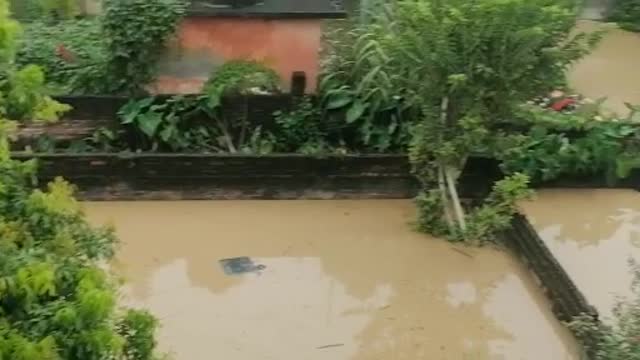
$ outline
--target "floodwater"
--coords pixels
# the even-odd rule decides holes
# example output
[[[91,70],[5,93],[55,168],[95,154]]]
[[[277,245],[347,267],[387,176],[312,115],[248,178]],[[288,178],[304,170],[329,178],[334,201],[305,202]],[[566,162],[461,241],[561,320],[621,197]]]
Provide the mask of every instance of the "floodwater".
[[[578,23],[577,30],[588,32],[603,29],[608,31],[602,41],[591,54],[576,64],[571,70],[569,76],[569,83],[577,92],[593,99],[606,97],[605,108],[625,116],[629,112],[624,102],[640,105],[640,73],[638,66],[640,55],[640,34],[629,32],[619,29],[616,25],[585,20]]]
[[[633,274],[629,260],[634,259],[640,262],[640,193],[632,190],[580,189],[554,189],[539,191],[536,200],[522,204],[524,211],[545,242],[586,298],[605,318],[610,316],[618,298],[632,295],[631,286],[633,279]]]
[[[159,333],[160,349],[172,353],[175,360],[207,360],[214,359],[247,360],[266,359],[389,360],[578,359],[576,346],[568,331],[551,315],[550,307],[519,262],[505,252],[489,248],[477,249],[457,248],[444,241],[414,233],[408,223],[415,213],[411,201],[279,201],[125,202],[87,203],[86,211],[94,223],[114,223],[122,242],[116,266],[126,281],[122,300],[129,305],[149,308],[164,324]],[[233,267],[223,268],[221,260],[243,258]],[[233,273],[233,269],[250,271],[243,274]]]

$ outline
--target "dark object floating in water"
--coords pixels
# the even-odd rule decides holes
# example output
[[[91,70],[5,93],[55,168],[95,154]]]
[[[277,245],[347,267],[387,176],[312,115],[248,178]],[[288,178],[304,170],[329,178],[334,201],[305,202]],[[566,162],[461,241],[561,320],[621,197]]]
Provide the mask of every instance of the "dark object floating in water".
[[[219,260],[219,262],[222,267],[225,274],[230,275],[239,275],[247,273],[256,273],[266,268],[266,266],[261,264],[256,264],[248,257],[239,257],[237,258],[232,258]]]

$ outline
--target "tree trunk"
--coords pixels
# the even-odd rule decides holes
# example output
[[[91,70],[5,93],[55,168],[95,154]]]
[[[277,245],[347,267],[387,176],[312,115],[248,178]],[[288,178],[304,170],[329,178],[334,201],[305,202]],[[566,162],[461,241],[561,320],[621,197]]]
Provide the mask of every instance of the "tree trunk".
[[[452,206],[454,211],[457,223],[462,232],[466,232],[466,226],[465,215],[458,194],[456,186],[456,176],[452,173],[456,170],[452,167],[440,163],[440,171],[444,177],[444,181],[447,185],[445,191],[446,197],[451,199]],[[448,96],[444,96],[441,101],[440,118],[441,123],[446,127],[449,110],[449,100]]]
[[[453,231],[455,228],[453,217],[451,213],[450,206],[450,202],[447,196],[447,188],[445,182],[444,167],[439,165],[438,170],[438,182],[439,190],[443,207],[444,215],[446,221],[450,231]]]
[[[464,211],[457,191],[456,184],[454,177],[452,173],[455,169],[451,167],[448,167],[444,170],[445,174],[445,179],[448,183],[449,191],[452,201],[455,214],[459,225],[462,231],[465,232],[466,230],[466,224]]]

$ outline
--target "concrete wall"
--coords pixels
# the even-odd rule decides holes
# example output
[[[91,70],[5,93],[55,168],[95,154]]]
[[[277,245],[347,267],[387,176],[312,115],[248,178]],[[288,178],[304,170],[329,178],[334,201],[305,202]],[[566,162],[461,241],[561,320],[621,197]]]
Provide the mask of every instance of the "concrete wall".
[[[188,17],[182,22],[177,35],[170,45],[169,50],[161,64],[158,80],[153,90],[159,93],[198,93],[214,68],[231,59],[251,59],[261,61],[278,72],[283,80],[283,89],[289,90],[292,71],[304,71],[307,75],[307,91],[312,93],[315,88],[317,75],[319,70],[319,52],[321,44],[322,20],[316,19],[266,19],[244,18],[194,17]]]

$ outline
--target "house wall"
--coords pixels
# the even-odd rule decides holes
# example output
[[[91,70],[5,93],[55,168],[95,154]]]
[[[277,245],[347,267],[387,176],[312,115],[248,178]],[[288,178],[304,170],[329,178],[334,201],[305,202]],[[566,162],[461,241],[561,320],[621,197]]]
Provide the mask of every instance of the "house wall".
[[[311,92],[315,89],[319,66],[319,53],[321,44],[322,20],[316,19],[268,19],[246,18],[188,17],[181,23],[177,36],[171,43],[168,51],[160,66],[160,74],[153,90],[158,93],[192,93],[199,92],[212,71],[218,66],[230,59],[249,59],[261,61],[278,72],[283,81],[283,89],[289,90],[292,72],[303,71],[307,74],[307,91]]]

